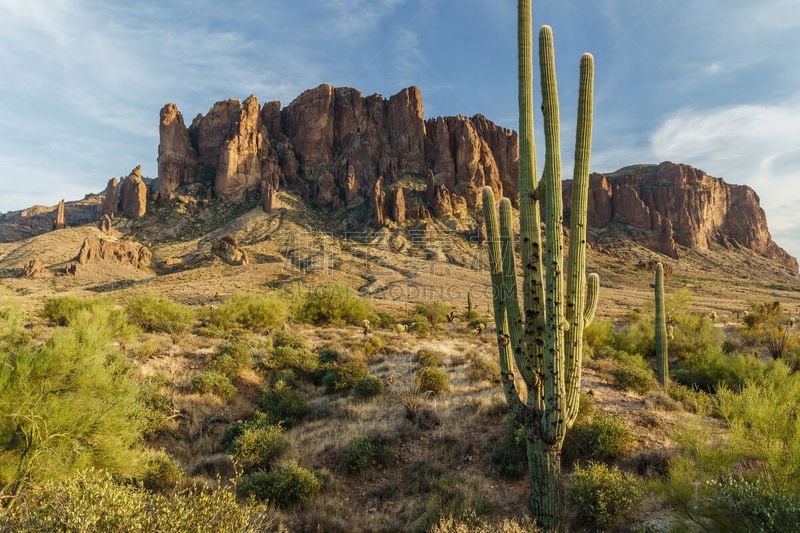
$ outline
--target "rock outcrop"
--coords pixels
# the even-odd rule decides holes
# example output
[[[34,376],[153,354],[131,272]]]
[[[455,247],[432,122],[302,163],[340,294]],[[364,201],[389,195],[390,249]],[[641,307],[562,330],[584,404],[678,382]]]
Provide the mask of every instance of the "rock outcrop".
[[[214,255],[218,257],[231,266],[247,265],[250,261],[249,255],[246,249],[232,236],[227,236],[220,239],[213,244],[211,250]]]
[[[41,276],[46,272],[45,268],[43,264],[38,258],[34,258],[27,263],[22,272],[22,277],[29,278],[36,278]]]
[[[127,177],[122,180],[119,186],[119,200],[120,212],[124,215],[132,219],[138,219],[146,213],[147,201],[147,186],[144,182],[141,175],[141,166],[137,166],[133,170]]]
[[[98,214],[101,219],[107,215],[114,217],[119,214],[119,183],[117,178],[111,178],[108,182],[105,191],[102,205]]]
[[[731,185],[700,170],[687,165],[664,162],[658,165],[638,165],[624,168],[609,174],[592,174],[590,178],[588,224],[590,228],[607,228],[615,225],[629,230],[629,235],[643,245],[674,258],[678,258],[678,245],[701,250],[708,249],[715,244],[730,247],[746,248],[775,261],[796,272],[798,268],[797,260],[782,249],[773,241],[768,230],[765,214],[759,203],[759,198],[751,188],[741,185]],[[564,183],[568,197],[571,183]],[[565,207],[570,205],[565,197]]]
[[[141,244],[130,241],[116,241],[93,237],[87,237],[82,244],[76,259],[79,264],[84,265],[88,263],[103,260],[113,260],[125,264],[130,264],[138,269],[142,269],[149,266],[152,256],[150,250]]]
[[[53,224],[53,230],[58,230],[66,228],[65,217],[65,204],[63,199],[57,204],[56,215]]]
[[[280,102],[269,102],[259,110],[257,99],[252,95],[241,103],[235,99],[215,103],[205,116],[199,114],[187,129],[176,107],[168,103],[161,111],[158,198],[170,199],[179,184],[206,181],[213,176],[216,196],[226,200],[240,200],[246,192],[259,190],[265,181],[275,192],[282,186],[289,186],[318,207],[338,209],[366,202],[376,205],[375,186],[380,177],[387,192],[390,186],[404,176],[423,177],[432,172],[437,183],[445,186],[450,202],[471,206],[480,204],[480,189],[487,184],[499,193],[516,195],[517,139],[515,132],[497,126],[480,115],[470,118],[459,116],[425,121],[421,94],[417,87],[410,87],[387,99],[377,94],[365,97],[355,89],[322,85],[303,93],[281,111]],[[433,205],[429,201],[427,206],[415,207],[416,214],[432,211]]]

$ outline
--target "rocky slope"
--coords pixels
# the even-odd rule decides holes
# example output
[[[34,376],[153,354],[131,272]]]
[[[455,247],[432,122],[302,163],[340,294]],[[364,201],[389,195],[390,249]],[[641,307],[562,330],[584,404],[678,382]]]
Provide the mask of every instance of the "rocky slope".
[[[798,262],[772,240],[767,225],[766,217],[755,192],[748,186],[726,184],[724,180],[710,176],[703,171],[687,165],[664,162],[658,165],[638,165],[624,168],[609,174],[592,174],[590,178],[588,224],[596,241],[602,241],[605,233],[618,235],[621,229],[628,237],[643,245],[677,260],[680,246],[706,251],[714,245],[751,250],[780,264],[794,272],[798,270]],[[571,187],[567,184],[567,197]]]

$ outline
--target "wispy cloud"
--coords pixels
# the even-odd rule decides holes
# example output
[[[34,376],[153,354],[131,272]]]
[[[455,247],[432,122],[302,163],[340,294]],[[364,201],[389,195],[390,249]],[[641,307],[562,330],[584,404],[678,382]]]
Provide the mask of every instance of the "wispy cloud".
[[[768,212],[770,228],[776,240],[790,248],[794,254],[800,254],[800,221],[797,217],[797,206],[800,202],[800,189],[797,185],[800,171],[800,97],[790,102],[772,105],[739,105],[710,110],[684,109],[677,111],[658,127],[651,137],[651,151],[657,160],[669,160],[689,163],[729,182],[751,185],[760,196],[763,208]]]

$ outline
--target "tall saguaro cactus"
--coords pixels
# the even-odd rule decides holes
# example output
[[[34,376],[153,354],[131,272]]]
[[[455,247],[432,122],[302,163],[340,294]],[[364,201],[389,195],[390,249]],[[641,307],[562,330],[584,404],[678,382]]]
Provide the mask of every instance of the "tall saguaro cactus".
[[[483,189],[483,207],[487,231],[500,364],[505,395],[514,415],[525,427],[531,488],[530,504],[538,523],[551,531],[560,528],[562,497],[559,487],[561,449],[565,434],[577,418],[581,372],[583,328],[591,322],[596,307],[599,282],[597,274],[586,276],[585,267],[588,184],[593,98],[593,57],[589,54],[583,54],[580,64],[580,89],[572,190],[571,222],[566,271],[563,264],[563,222],[559,118],[552,30],[544,25],[539,32],[539,49],[546,149],[543,181],[537,184],[533,123],[531,0],[518,0],[520,204],[520,247],[523,270],[523,314],[519,307],[510,201],[506,197],[499,201],[499,224],[492,189]],[[541,238],[539,200],[544,200],[546,229],[544,251]],[[515,368],[528,388],[525,402],[515,387]]]
[[[655,341],[657,374],[657,378],[659,382],[664,388],[668,387],[669,376],[668,371],[668,335],[665,314],[664,285],[664,276],[662,263],[658,262],[656,266],[655,273]]]

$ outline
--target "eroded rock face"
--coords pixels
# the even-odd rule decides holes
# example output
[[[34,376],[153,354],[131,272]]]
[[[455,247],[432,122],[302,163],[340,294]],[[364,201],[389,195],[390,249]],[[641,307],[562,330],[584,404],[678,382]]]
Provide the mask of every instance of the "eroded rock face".
[[[626,225],[639,230],[634,237],[641,244],[675,258],[679,257],[677,245],[704,250],[715,244],[741,246],[774,260],[795,271],[798,267],[797,261],[772,241],[757,195],[748,186],[732,185],[688,165],[665,162],[658,165],[639,165],[625,168],[607,175],[592,174],[590,178],[588,224],[590,228],[602,228],[614,224]],[[565,206],[569,206],[569,189],[572,184],[566,183]]]
[[[142,179],[141,172],[141,166],[137,166],[127,177],[123,179],[119,187],[120,191],[119,196],[120,210],[122,214],[132,219],[138,219],[146,213],[147,203],[147,187]]]
[[[170,103],[161,108],[159,134],[160,140],[157,158],[159,182],[154,199],[163,201],[171,200],[180,184],[194,181],[197,176],[197,152],[192,147],[182,114],[178,110],[175,104]]]
[[[291,187],[318,207],[336,209],[353,206],[362,201],[374,202],[374,187],[380,176],[386,189],[402,176],[422,176],[435,171],[437,182],[445,184],[449,194],[458,195],[471,207],[480,203],[480,188],[489,184],[497,193],[516,194],[516,133],[493,124],[484,117],[451,117],[425,122],[421,94],[417,87],[409,87],[387,99],[377,94],[365,97],[356,89],[322,85],[303,93],[281,111],[280,102],[269,102],[259,109],[257,100],[252,95],[242,103],[235,99],[217,102],[205,116],[198,115],[187,130],[178,111],[171,103],[162,109],[158,196],[168,198],[180,183],[205,180],[214,175],[216,196],[228,200],[241,197],[242,191],[255,190],[266,180],[276,192],[282,184]],[[421,209],[428,213],[434,207],[429,203]],[[185,177],[194,168],[194,178]]]
[[[125,264],[129,264],[139,269],[145,268],[149,266],[152,256],[151,252],[144,245],[130,241],[116,241],[93,237],[87,237],[84,241],[79,251],[76,259],[79,264],[83,265],[92,262],[103,260],[113,260]]]
[[[46,271],[44,265],[38,258],[34,258],[26,264],[22,272],[22,277],[29,278],[36,278],[42,276]]]
[[[56,211],[56,215],[53,224],[53,230],[58,230],[66,228],[65,217],[65,209],[64,200],[62,199],[58,204]]]
[[[211,249],[213,254],[220,258],[228,264],[233,266],[246,265],[250,262],[249,254],[245,248],[241,246],[235,237],[227,236],[220,239],[213,244]]]
[[[104,199],[98,214],[101,220],[103,216],[108,215],[114,218],[119,212],[119,181],[115,178],[111,178],[108,182],[104,195]]]

